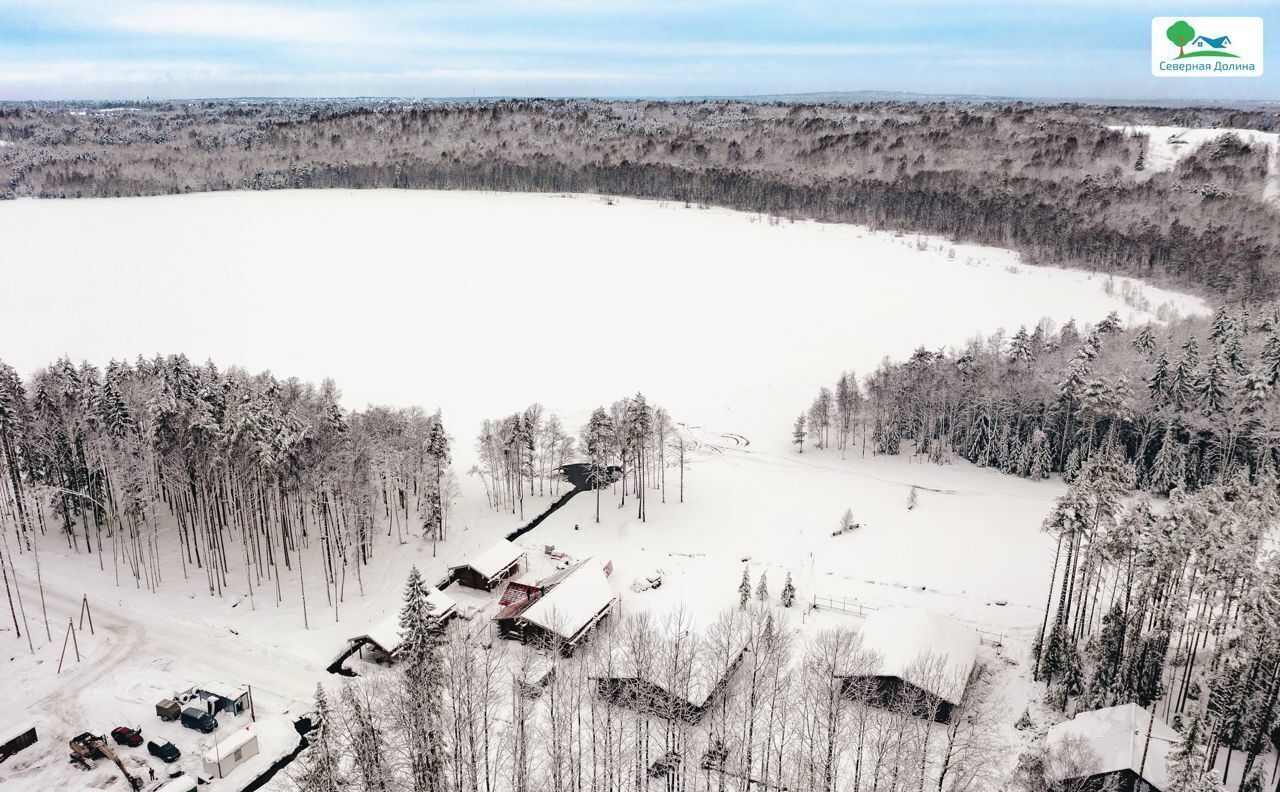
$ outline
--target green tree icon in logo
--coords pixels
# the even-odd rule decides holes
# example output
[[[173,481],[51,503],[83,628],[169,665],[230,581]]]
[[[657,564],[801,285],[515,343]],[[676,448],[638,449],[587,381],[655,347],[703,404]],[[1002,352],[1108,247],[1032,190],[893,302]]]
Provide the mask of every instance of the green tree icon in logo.
[[[1183,48],[1195,38],[1195,31],[1193,27],[1185,21],[1179,20],[1170,26],[1166,32],[1167,38],[1175,45],[1179,47],[1179,57],[1184,57],[1184,52]]]

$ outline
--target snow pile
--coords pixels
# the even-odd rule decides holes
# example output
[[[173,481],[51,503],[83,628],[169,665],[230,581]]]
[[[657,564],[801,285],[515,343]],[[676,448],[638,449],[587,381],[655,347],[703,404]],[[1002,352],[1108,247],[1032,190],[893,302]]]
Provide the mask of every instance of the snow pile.
[[[1060,760],[1050,770],[1058,780],[1129,770],[1137,774],[1158,790],[1168,787],[1167,757],[1173,746],[1182,741],[1180,735],[1160,719],[1135,704],[1131,703],[1078,714],[1073,718],[1051,728],[1047,736],[1047,745]],[[1070,757],[1073,761],[1061,762],[1063,757]],[[1152,730],[1148,741],[1148,724]]]
[[[877,668],[865,676],[885,676],[901,679],[954,705],[962,702],[969,677],[977,658],[979,638],[974,630],[959,623],[924,610],[909,608],[885,608],[868,615],[860,631],[862,651],[873,652],[878,660]]]
[[[566,640],[571,640],[601,612],[611,604],[615,597],[602,566],[587,560],[522,614],[522,618],[551,632]]]

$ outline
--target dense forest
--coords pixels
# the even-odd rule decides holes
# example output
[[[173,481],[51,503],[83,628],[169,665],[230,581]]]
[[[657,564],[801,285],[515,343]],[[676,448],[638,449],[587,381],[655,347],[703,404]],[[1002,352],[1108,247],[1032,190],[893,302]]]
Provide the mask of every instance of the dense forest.
[[[1170,173],[1145,169],[1146,141],[1108,127],[1134,123],[1269,130],[1280,128],[1277,113],[1252,110],[1121,107],[1025,103],[840,103],[509,100],[474,102],[329,102],[263,101],[160,103],[128,107],[35,103],[0,105],[0,171],[0,198],[157,195],[212,190],[355,187],[575,191],[671,199],[795,218],[811,218],[927,233],[1018,249],[1029,263],[1068,265],[1139,276],[1149,280],[1233,297],[1272,298],[1280,291],[1280,225],[1263,194],[1270,152],[1229,135],[1189,155]]]
[[[1059,472],[1070,485],[1042,526],[1056,546],[1042,625],[1032,653],[1035,678],[1045,683],[1045,703],[1072,712],[1136,701],[1181,728],[1185,742],[1170,762],[1177,790],[1212,790],[1221,745],[1226,747],[1220,779],[1225,783],[1236,751],[1244,753],[1240,789],[1261,789],[1259,755],[1271,749],[1280,720],[1280,558],[1273,549],[1272,534],[1280,514],[1280,398],[1280,315],[1275,304],[1221,306],[1211,318],[1182,318],[1165,325],[1122,328],[1114,315],[1083,331],[1072,322],[1058,329],[1045,320],[1035,328],[974,340],[962,349],[932,352],[921,347],[906,362],[885,362],[862,382],[847,372],[821,391],[792,428],[799,451],[825,449],[830,453],[909,453],[939,464],[958,457],[1011,474],[1042,479]],[[1044,757],[1025,756],[1023,774],[1043,766]]]
[[[309,619],[302,570],[305,549],[316,548],[324,568],[324,601],[336,614],[347,590],[363,588],[362,569],[378,546],[378,535],[440,539],[450,498],[449,440],[439,415],[416,408],[343,412],[335,383],[312,384],[190,362],[178,355],[111,363],[103,370],[61,358],[24,382],[11,367],[0,363],[0,552],[15,632],[31,638],[13,575],[12,553],[33,553],[39,571],[40,535],[59,535],[73,551],[94,557],[102,570],[111,565],[117,581],[156,591],[167,575],[200,576],[213,596],[228,589],[277,602],[296,592]],[[227,577],[239,566],[245,579]]]

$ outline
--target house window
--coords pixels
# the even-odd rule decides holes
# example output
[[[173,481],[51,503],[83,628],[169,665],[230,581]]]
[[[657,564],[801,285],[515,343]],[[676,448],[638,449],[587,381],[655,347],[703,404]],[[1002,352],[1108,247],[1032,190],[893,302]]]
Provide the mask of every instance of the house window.
[[[233,760],[238,764],[242,759],[242,749],[236,749],[233,756]]]

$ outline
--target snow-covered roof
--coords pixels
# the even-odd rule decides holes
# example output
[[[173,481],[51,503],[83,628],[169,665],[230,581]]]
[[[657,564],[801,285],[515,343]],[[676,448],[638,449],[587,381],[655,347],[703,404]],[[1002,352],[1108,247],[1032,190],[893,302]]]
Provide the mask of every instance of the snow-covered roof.
[[[1074,718],[1054,726],[1048,731],[1047,744],[1057,756],[1048,769],[1051,775],[1059,780],[1130,770],[1139,775],[1158,790],[1166,789],[1169,781],[1166,764],[1167,756],[1174,744],[1181,742],[1181,736],[1158,717],[1152,720],[1151,713],[1132,703],[1077,714]],[[1068,754],[1073,754],[1071,743],[1078,741],[1085,749],[1080,757],[1071,757],[1074,761],[1061,761]],[[1151,727],[1151,740],[1147,740],[1148,723]],[[1143,761],[1144,746],[1146,753],[1145,765]]]
[[[503,571],[519,558],[524,552],[522,548],[505,539],[498,542],[480,554],[468,560],[467,564],[459,565],[454,567],[468,566],[486,577],[492,577]]]
[[[601,564],[588,560],[577,567],[566,578],[533,604],[520,617],[567,640],[572,639],[613,601],[615,597]]]
[[[241,685],[235,685],[219,681],[211,681],[197,686],[197,690],[217,697],[231,701],[236,701],[249,694],[247,688]]]
[[[402,642],[399,611],[392,613],[374,626],[363,636],[358,636],[372,641],[389,654],[395,652]],[[427,600],[431,608],[433,615],[439,618],[444,616],[456,609],[456,602],[447,594],[433,587],[427,587]]]
[[[256,734],[246,727],[231,734],[206,753],[204,758],[206,762],[217,763],[220,759],[231,755],[237,750],[257,740]]]
[[[859,676],[886,676],[901,679],[952,704],[961,704],[969,676],[976,661],[979,638],[974,630],[952,620],[924,610],[905,608],[886,608],[868,614],[860,631],[862,651],[874,653],[878,660],[878,669],[856,671]]]
[[[713,660],[709,655],[694,660],[691,672],[682,668],[680,684],[675,685],[669,684],[672,668],[656,664],[643,674],[637,667],[635,657],[627,651],[615,654],[605,673],[598,674],[595,679],[639,679],[677,699],[681,699],[698,708],[707,706],[718,685],[727,677],[732,677],[748,647],[747,636],[739,636],[735,648],[731,650],[727,647],[717,648],[715,655],[725,654],[731,665],[726,667],[720,663],[720,656]],[[694,625],[694,632],[706,633],[707,625]]]
[[[34,728],[34,723],[26,723],[22,724],[8,724],[0,726],[0,745],[5,744],[25,734]]]

